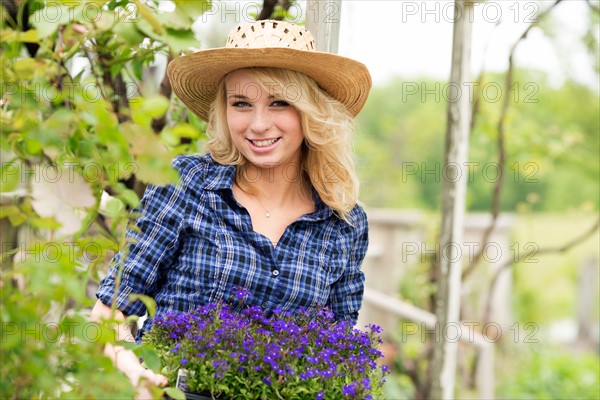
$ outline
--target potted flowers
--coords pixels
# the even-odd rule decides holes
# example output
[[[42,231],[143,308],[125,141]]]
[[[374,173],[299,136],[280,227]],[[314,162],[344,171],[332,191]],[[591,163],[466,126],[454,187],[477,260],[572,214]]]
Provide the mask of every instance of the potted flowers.
[[[371,325],[366,332],[354,329],[350,323],[335,321],[332,313],[325,309],[313,314],[303,311],[293,314],[277,311],[267,317],[259,307],[235,307],[225,304],[210,304],[190,313],[169,315],[156,319],[151,330],[144,336],[144,341],[155,348],[162,360],[163,372],[172,386],[179,380],[179,388],[185,391],[188,399],[212,398],[225,399],[379,399],[387,368],[376,363],[382,355],[378,349],[380,328]]]

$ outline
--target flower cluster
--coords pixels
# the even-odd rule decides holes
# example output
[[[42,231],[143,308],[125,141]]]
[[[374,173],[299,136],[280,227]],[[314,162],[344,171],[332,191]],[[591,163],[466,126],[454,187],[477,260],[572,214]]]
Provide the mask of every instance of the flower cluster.
[[[187,376],[187,392],[210,393],[214,398],[235,399],[379,399],[387,368],[376,363],[382,355],[378,349],[380,328],[371,324],[366,331],[354,329],[350,323],[335,321],[331,312],[325,309],[313,315],[301,310],[293,314],[277,311],[267,318],[259,307],[248,307],[239,312],[227,304],[208,304],[191,313],[167,315],[154,321],[153,328],[144,336],[144,341],[156,349],[162,360],[163,366],[162,373],[169,378],[170,384],[174,384],[179,370],[184,370]]]

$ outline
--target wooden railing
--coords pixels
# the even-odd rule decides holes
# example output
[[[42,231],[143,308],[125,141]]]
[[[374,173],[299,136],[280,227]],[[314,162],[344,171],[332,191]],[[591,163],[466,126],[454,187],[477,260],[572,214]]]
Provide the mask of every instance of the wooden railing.
[[[494,357],[496,337],[488,337],[481,333],[481,325],[465,321],[469,320],[477,321],[481,313],[481,307],[487,294],[484,288],[496,271],[511,255],[509,236],[512,220],[511,216],[502,216],[498,222],[497,227],[490,239],[488,262],[484,262],[477,269],[474,276],[463,284],[463,306],[465,313],[459,326],[440,327],[434,314],[402,300],[399,295],[400,282],[404,279],[410,279],[410,268],[435,254],[434,229],[421,213],[402,210],[368,209],[370,244],[363,267],[366,276],[364,301],[359,320],[359,327],[371,323],[379,325],[389,333],[398,331],[401,322],[413,322],[428,332],[451,331],[454,339],[454,332],[459,331],[461,343],[474,347],[479,352],[475,380],[479,399],[494,399]],[[511,272],[503,276],[494,293],[494,301],[495,307],[491,316],[495,326],[507,329],[513,324],[510,310]],[[468,264],[469,256],[485,244],[479,242],[490,221],[489,214],[472,214],[465,217],[464,248],[464,259]],[[444,335],[438,334],[438,338],[444,339]],[[386,336],[393,337],[398,335],[391,334]]]

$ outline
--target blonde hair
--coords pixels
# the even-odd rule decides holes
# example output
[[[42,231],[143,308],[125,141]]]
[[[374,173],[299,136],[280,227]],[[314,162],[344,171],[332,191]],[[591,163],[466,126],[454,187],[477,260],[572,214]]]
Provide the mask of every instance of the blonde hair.
[[[247,70],[264,90],[288,102],[299,111],[304,137],[301,165],[304,179],[309,181],[325,204],[332,208],[342,219],[346,220],[347,215],[357,203],[359,186],[354,165],[354,153],[352,145],[354,130],[353,117],[349,114],[344,105],[321,90],[314,80],[301,73],[289,70],[276,68],[248,68]],[[226,91],[225,78],[221,81],[216,98],[211,108],[207,130],[209,140],[205,146],[217,163],[237,166],[237,178],[239,183],[244,184],[244,166],[247,161],[233,144],[228,127],[226,111]]]

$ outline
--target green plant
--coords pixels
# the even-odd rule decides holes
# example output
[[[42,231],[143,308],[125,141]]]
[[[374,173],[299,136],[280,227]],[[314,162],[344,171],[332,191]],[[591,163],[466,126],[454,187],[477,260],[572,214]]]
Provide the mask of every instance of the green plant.
[[[600,360],[596,354],[575,354],[564,349],[553,348],[549,346],[545,346],[524,352],[520,351],[519,362],[511,361],[513,368],[509,376],[503,378],[498,384],[498,398],[518,399],[597,399],[600,392]]]
[[[98,280],[107,262],[124,244],[123,234],[131,209],[135,207],[146,184],[176,182],[177,176],[170,164],[175,154],[195,151],[204,126],[171,100],[171,92],[158,66],[183,51],[198,44],[191,27],[195,19],[208,9],[209,1],[175,1],[172,11],[160,11],[160,1],[48,1],[2,1],[0,34],[0,117],[2,162],[0,218],[2,222],[1,337],[0,397],[9,399],[58,397],[75,398],[132,398],[134,391],[128,381],[103,354],[104,344],[115,340],[108,320],[105,324],[90,323],[86,314],[92,303],[86,289]],[[158,68],[155,82],[151,71]]]
[[[270,316],[265,315],[260,307],[235,307],[220,303],[203,306],[191,313],[171,314],[155,320],[152,329],[144,337],[144,342],[155,349],[162,359],[164,366],[161,372],[168,377],[171,384],[175,384],[180,371],[185,370],[187,391],[209,393],[213,396],[231,399],[366,399],[380,398],[388,367],[376,364],[382,355],[378,348],[381,341],[379,335],[381,328],[371,325],[366,333],[353,328],[351,323],[344,321],[336,322],[331,312],[326,310],[310,313],[301,311],[293,314],[277,311]],[[241,297],[246,298],[249,294],[240,288]]]

